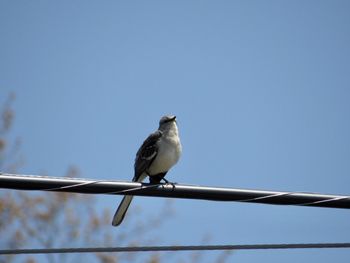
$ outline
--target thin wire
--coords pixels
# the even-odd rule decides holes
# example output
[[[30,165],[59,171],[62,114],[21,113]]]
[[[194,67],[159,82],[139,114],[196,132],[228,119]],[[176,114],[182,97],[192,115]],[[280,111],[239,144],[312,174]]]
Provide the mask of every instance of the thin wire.
[[[286,193],[281,193],[273,194],[265,196],[258,197],[254,198],[250,198],[238,200],[235,201],[239,202],[252,202],[260,200],[270,199],[275,197],[286,196],[293,194],[292,192],[288,192]]]
[[[41,189],[44,191],[57,191],[67,189],[78,188],[82,186],[91,185],[99,183],[99,181],[95,181],[91,182],[85,182],[72,185],[57,187],[49,188]]]
[[[89,182],[85,182],[72,185],[65,186],[59,187],[48,188],[42,189],[40,190],[47,191],[58,191],[67,189],[71,189],[78,188],[83,186],[92,185],[104,182],[109,182],[111,181],[99,180],[94,180],[96,181]],[[144,189],[152,188],[156,188],[163,184],[154,184],[150,185],[142,185],[139,187],[124,190],[116,191],[105,192],[102,194],[117,194],[130,193],[138,191]]]
[[[350,243],[300,243],[298,244],[264,244],[242,245],[209,245],[187,246],[140,246],[118,247],[104,247],[72,248],[58,248],[36,249],[10,249],[0,250],[0,255],[7,255],[30,254],[51,254],[74,253],[88,253],[111,252],[144,252],[167,251],[201,251],[224,250],[255,250],[278,249],[321,249],[350,248]]]
[[[129,189],[117,191],[106,192],[103,194],[117,194],[130,193],[138,191],[143,189],[156,188],[160,185],[163,185],[161,184],[153,184],[151,185],[141,185],[140,187]]]
[[[337,198],[332,198],[330,199],[317,201],[305,203],[299,204],[299,205],[303,206],[314,205],[324,203],[337,201],[344,200],[349,200],[349,197],[335,197]]]

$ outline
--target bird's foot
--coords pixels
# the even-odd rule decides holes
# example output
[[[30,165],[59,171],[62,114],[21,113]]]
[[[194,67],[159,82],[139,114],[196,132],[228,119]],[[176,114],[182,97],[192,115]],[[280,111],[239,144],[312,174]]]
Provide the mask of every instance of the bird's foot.
[[[170,184],[173,188],[174,189],[175,189],[175,185],[178,183],[174,182],[171,182],[164,178],[161,179],[167,184]]]

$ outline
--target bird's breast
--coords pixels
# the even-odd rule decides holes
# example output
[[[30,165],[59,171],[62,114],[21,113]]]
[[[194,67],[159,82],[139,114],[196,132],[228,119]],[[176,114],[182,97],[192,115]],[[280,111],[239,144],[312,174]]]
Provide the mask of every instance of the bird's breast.
[[[161,173],[166,172],[174,165],[177,163],[180,157],[181,153],[181,144],[179,140],[177,138],[176,140],[170,139],[164,139],[163,141],[159,143],[159,148],[157,156],[149,169],[149,173],[153,175]]]

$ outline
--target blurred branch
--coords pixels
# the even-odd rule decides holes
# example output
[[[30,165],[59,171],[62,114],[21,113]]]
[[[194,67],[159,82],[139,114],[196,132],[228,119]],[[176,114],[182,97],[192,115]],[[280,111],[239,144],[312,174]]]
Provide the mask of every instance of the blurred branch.
[[[152,244],[155,234],[160,233],[153,231],[156,224],[158,230],[161,225],[173,215],[172,202],[166,200],[164,207],[160,209],[158,214],[151,218],[146,218],[142,209],[132,208],[129,214],[129,218],[122,228],[112,234],[110,225],[111,211],[107,208],[101,208],[97,206],[95,197],[73,193],[41,193],[1,190],[0,195],[0,246],[11,249],[15,249],[26,246],[39,246],[44,248],[65,246],[74,247],[88,245],[100,245],[109,246],[122,245],[129,246],[133,245]],[[12,107],[16,96],[11,93],[0,108],[0,171],[5,171],[9,173],[15,173],[24,163],[23,158],[20,153],[22,141],[18,138],[13,139],[11,132],[15,117],[15,112]],[[138,254],[122,253],[117,255],[108,253],[95,253],[94,258],[89,257],[89,262],[111,263],[134,262],[139,259],[141,262],[158,263],[162,261],[161,255],[154,253],[146,256]],[[51,263],[60,262],[75,262],[84,260],[84,255],[64,254],[48,254],[45,261]],[[40,262],[33,256],[17,257],[10,255],[3,255],[0,259],[0,263],[15,263],[19,262],[32,263]],[[80,176],[80,172],[75,166],[71,166],[64,175],[66,179]],[[186,258],[185,262],[192,262],[191,258]],[[164,262],[170,262],[165,257]]]

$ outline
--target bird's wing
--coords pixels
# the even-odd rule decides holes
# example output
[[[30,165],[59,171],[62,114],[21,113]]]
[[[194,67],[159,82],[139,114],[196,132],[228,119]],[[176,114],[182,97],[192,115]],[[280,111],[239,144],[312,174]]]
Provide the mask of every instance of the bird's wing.
[[[162,136],[162,132],[158,130],[157,131],[149,135],[148,137],[143,143],[136,155],[134,167],[135,173],[133,180],[134,181],[138,181],[138,180],[143,173],[147,170],[152,163],[156,157],[158,153],[158,148],[157,143],[161,137]]]

